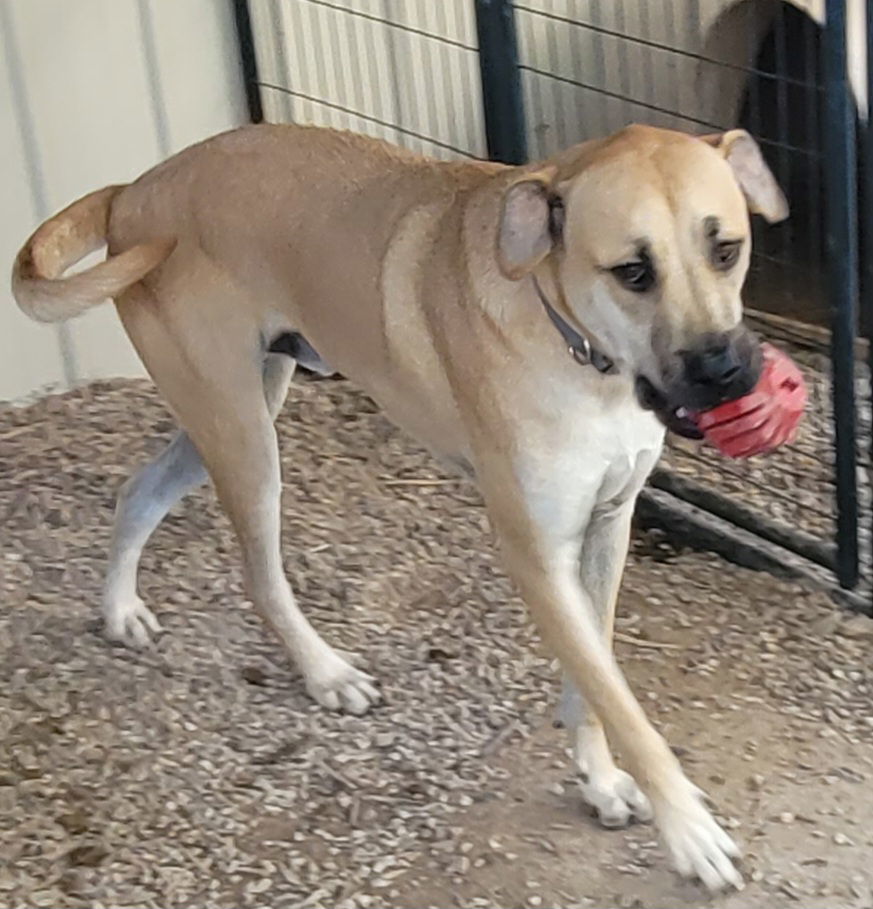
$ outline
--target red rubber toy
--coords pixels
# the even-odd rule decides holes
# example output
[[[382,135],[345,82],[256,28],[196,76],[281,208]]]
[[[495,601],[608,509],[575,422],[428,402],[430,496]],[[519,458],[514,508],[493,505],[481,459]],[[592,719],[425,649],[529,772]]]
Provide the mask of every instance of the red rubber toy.
[[[766,343],[762,345],[763,366],[758,385],[748,395],[695,415],[695,420],[705,439],[723,454],[733,458],[743,458],[769,452],[786,443],[793,441],[807,402],[807,389],[800,369],[785,353]]]

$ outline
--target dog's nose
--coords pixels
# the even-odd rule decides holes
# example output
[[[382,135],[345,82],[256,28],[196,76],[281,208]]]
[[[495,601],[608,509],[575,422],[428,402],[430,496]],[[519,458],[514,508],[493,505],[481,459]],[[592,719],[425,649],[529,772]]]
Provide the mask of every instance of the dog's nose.
[[[742,368],[733,346],[728,341],[721,341],[708,345],[705,349],[685,352],[685,367],[687,379],[695,384],[719,388],[729,385],[736,379]]]

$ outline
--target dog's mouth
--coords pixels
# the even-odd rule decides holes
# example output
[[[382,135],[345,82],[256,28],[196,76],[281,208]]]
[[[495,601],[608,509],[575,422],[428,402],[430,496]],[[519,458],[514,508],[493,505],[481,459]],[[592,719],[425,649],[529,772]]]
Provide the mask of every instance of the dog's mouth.
[[[652,411],[669,431],[684,438],[699,440],[703,438],[703,434],[699,429],[691,413],[686,407],[681,405],[673,406],[663,392],[656,388],[654,384],[644,376],[640,375],[636,377],[635,386],[638,401],[643,409]]]

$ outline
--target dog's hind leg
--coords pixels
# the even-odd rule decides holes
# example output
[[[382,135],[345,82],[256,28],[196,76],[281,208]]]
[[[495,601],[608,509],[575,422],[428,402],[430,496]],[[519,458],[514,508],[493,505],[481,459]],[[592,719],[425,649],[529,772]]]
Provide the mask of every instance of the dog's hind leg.
[[[131,293],[118,308],[126,328],[148,370],[200,454],[240,541],[247,588],[255,607],[272,628],[301,671],[309,694],[325,707],[361,714],[380,697],[369,676],[353,667],[318,634],[299,609],[283,569],[280,535],[281,475],[277,440],[270,411],[264,398],[261,374],[262,350],[261,327],[247,300],[234,297],[219,275],[209,288],[204,288],[203,279],[191,295],[177,287],[154,299],[141,289]]]
[[[104,586],[102,608],[105,632],[109,639],[135,647],[142,647],[148,644],[151,634],[161,631],[158,621],[136,592],[139,560],[146,542],[168,512],[185,494],[205,482],[207,475],[197,452],[186,433],[181,430],[156,459],[141,469],[124,484],[118,495],[108,569]]]
[[[161,630],[158,621],[139,596],[137,590],[137,574],[142,551],[149,538],[175,504],[191,491],[206,482],[208,475],[201,458],[186,431],[180,430],[157,458],[142,468],[124,484],[118,496],[108,568],[104,587],[102,608],[106,635],[111,639],[130,646],[141,647],[147,645],[151,634]],[[294,373],[295,361],[284,354],[270,353],[265,359],[263,373],[264,396],[272,418],[276,417],[285,399],[289,383]]]

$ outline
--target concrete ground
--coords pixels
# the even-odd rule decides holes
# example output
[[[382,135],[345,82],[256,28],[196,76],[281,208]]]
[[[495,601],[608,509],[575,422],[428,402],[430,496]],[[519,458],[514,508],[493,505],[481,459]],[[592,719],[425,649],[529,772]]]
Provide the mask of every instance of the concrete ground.
[[[115,491],[132,466],[157,451],[172,429],[168,416],[146,384],[113,382],[0,412],[0,907],[450,906],[839,907],[873,907],[873,621],[840,613],[821,593],[735,567],[707,554],[678,553],[655,535],[637,536],[629,563],[617,627],[619,658],[647,711],[745,849],[746,890],[712,899],[671,872],[651,826],[601,831],[579,804],[562,733],[551,726],[557,675],[501,571],[475,490],[447,476],[342,383],[309,383],[294,390],[280,422],[285,474],[284,516],[286,564],[304,610],[329,640],[356,653],[382,683],[386,703],[363,719],[326,714],[307,701],[295,672],[243,597],[235,545],[208,489],[189,498],[158,532],[144,560],[141,591],[167,630],[151,649],[133,654],[103,640],[96,608]]]

